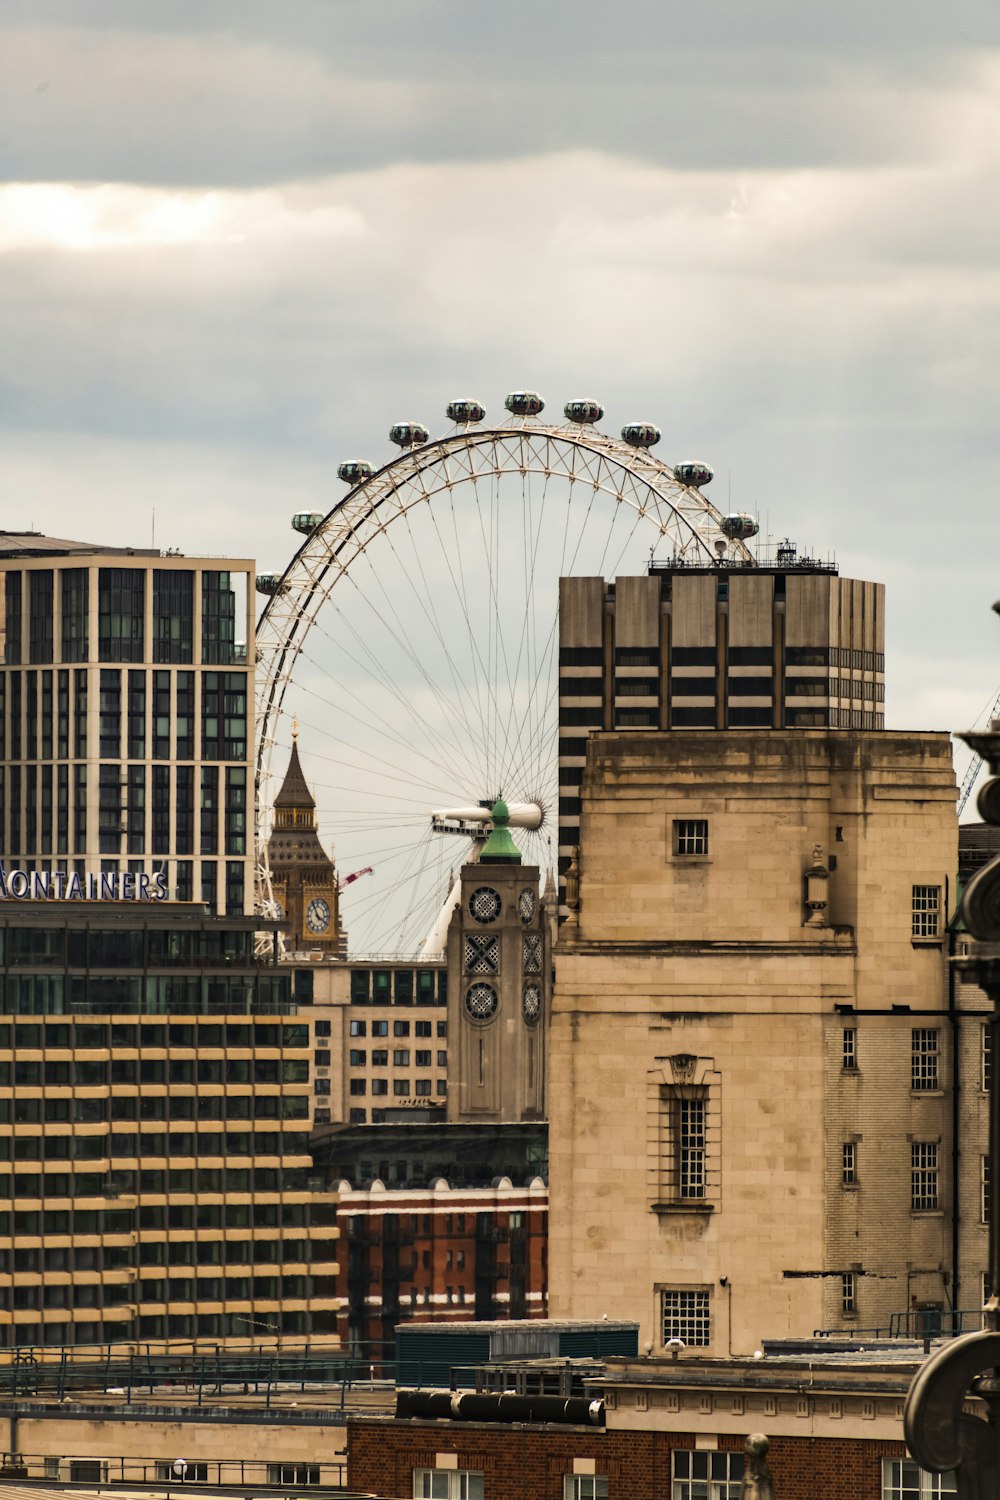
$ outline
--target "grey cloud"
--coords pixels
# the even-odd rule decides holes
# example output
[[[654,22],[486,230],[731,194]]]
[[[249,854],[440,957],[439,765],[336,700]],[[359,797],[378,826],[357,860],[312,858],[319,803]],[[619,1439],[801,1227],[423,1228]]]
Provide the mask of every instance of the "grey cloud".
[[[607,7],[595,4],[470,7],[449,3],[333,4],[90,5],[82,25],[78,5],[7,6],[4,148],[9,176],[19,179],[252,185],[400,161],[489,160],[563,149],[600,149],[690,169],[720,164],[743,167],[910,160],[921,151],[923,95],[955,84],[998,28],[988,9],[973,4],[944,18],[928,4],[907,9],[905,22],[889,8],[851,5],[821,12],[792,3]]]

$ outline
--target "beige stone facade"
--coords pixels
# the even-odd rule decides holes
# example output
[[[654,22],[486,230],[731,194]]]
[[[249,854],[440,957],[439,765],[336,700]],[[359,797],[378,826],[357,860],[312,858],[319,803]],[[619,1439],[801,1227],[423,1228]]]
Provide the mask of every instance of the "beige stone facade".
[[[764,1337],[810,1334],[815,1328],[879,1326],[906,1308],[950,1304],[952,1125],[945,920],[953,902],[956,861],[955,786],[947,735],[831,732],[799,729],[752,736],[718,731],[592,735],[582,788],[579,893],[558,940],[550,1049],[551,1191],[551,1315],[641,1319],[641,1342],[661,1349],[671,1336],[718,1355],[751,1353]]]
[[[387,1109],[429,1106],[444,1110],[448,1075],[447,970],[443,961],[419,962],[395,959],[355,961],[318,959],[306,965],[296,961],[296,989],[307,979],[312,989],[314,1123],[320,1125],[342,1122],[356,1124],[380,1123]]]

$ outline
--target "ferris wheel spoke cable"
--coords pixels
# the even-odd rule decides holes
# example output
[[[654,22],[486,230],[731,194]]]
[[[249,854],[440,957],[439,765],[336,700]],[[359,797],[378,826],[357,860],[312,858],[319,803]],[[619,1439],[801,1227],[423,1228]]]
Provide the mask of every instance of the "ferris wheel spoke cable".
[[[497,573],[498,561],[491,543],[488,526],[484,519],[478,484],[474,478],[473,484],[481,538],[486,559],[489,593],[489,609],[487,613],[487,658],[491,684],[495,676],[499,679],[499,665],[502,643],[497,637],[494,626],[499,624],[499,602]],[[499,746],[502,725],[504,751],[500,751],[501,759],[509,740],[509,729],[506,716],[501,714],[497,689],[491,689],[493,728],[491,740],[495,746]],[[504,665],[507,684],[508,702],[513,695],[509,666],[504,652]]]
[[[407,637],[406,629],[385,589],[380,573],[371,568],[371,575],[386,602],[386,607],[395,620],[398,628],[394,627],[370,597],[365,596],[365,602],[406,659],[415,667],[417,675],[423,679],[446,723],[449,717],[449,706],[437,685],[431,677],[419,655],[412,647]],[[401,690],[397,695],[401,706],[411,719],[415,718],[411,701]],[[449,768],[452,776],[456,775],[455,764],[442,754],[441,765]],[[434,742],[440,746],[441,740],[440,735]]]
[[[416,933],[419,925],[428,926],[432,912],[424,909],[441,905],[438,897],[429,893],[422,899],[419,920],[414,916],[412,898],[407,909],[407,917],[401,922],[397,916],[387,924],[370,930],[369,949],[375,951],[387,951],[390,945],[400,952],[415,950],[417,940]],[[431,848],[431,836],[428,831],[423,840],[411,850],[411,865],[419,861],[415,869],[408,866],[379,901],[371,900],[366,904],[364,916],[369,916],[376,911],[384,914],[387,896],[404,893],[411,889],[424,873]]]
[[[448,497],[458,574],[457,581],[450,560],[449,550],[444,543],[433,507],[427,507],[439,541],[465,622],[467,637],[473,653],[473,670],[471,674],[476,694],[478,723],[486,725],[486,707],[483,700],[483,682],[489,687],[488,673],[484,670],[477,634],[474,629],[469,607],[463,563],[464,549],[459,539],[453,492],[449,491]]]
[[[352,580],[359,596],[402,652],[405,658],[411,661],[444,712],[448,710],[425,668],[405,640],[405,629],[402,635],[391,625],[371,598],[362,592],[356,580]],[[394,682],[390,690],[404,714],[414,719],[412,700]],[[456,774],[454,761],[441,753],[442,741],[439,735],[434,742],[439,754],[438,764],[453,780]],[[376,572],[371,569],[373,578],[384,594],[384,588]],[[353,635],[360,641],[359,631],[350,626]],[[365,649],[368,654],[373,654],[366,642]],[[418,744],[414,743],[412,748],[418,749]],[[425,752],[425,759],[432,759]]]
[[[342,756],[325,755],[315,750],[310,750],[310,756],[330,761],[341,766],[369,772],[373,760],[391,768],[389,779],[402,782],[403,784],[425,789],[435,796],[447,794],[451,784],[450,780],[433,782],[406,770],[403,766],[376,755],[365,746],[358,746],[341,736],[332,735],[330,731],[297,716],[297,722],[321,736],[325,742],[344,745],[365,757],[361,764],[345,761]],[[327,706],[329,701],[326,697],[300,682],[297,689]],[[449,775],[448,768],[442,764],[440,769]],[[380,790],[374,790],[370,795],[381,795]],[[337,681],[331,674],[327,674],[337,686]],[[321,664],[315,663],[320,670],[324,670]],[[405,750],[409,747],[401,743],[401,748]],[[359,795],[365,795],[360,788]],[[283,709],[282,715],[287,716]]]
[[[392,625],[370,597],[366,602],[402,653],[412,664],[430,692],[441,718],[441,725],[453,729],[451,706],[445,693],[428,671],[423,658],[411,643],[407,625],[401,618],[395,604],[387,592],[381,573],[373,571],[373,577],[386,604],[386,608],[396,623]],[[453,785],[461,784],[468,772],[459,759],[441,754],[441,764],[448,767]],[[427,733],[428,723],[423,713],[416,714],[412,701],[405,700],[405,709],[420,732]],[[450,750],[457,752],[457,748],[441,733],[434,733],[434,743],[439,747],[447,743]],[[394,557],[398,560],[398,553],[392,548]],[[420,738],[415,732],[413,739]]]
[[[310,758],[326,759],[343,767],[363,771],[372,771],[372,761],[390,768],[388,778],[413,787],[424,788],[434,796],[446,795],[450,786],[450,780],[430,781],[399,764],[378,756],[366,746],[358,746],[342,736],[332,734],[329,730],[308,721],[298,715],[295,722],[312,730],[330,744],[341,745],[361,755],[364,759],[360,764],[346,760],[341,756],[324,755],[311,747],[309,754]],[[300,682],[298,690],[317,700],[328,707],[329,699]],[[380,795],[377,791],[370,794]]]
[[[530,741],[524,746],[525,776],[528,785],[537,789],[552,782],[552,767],[556,765],[555,742],[558,737],[558,728],[554,712],[559,687],[550,685],[547,697],[543,705]],[[547,775],[545,770],[547,763],[550,768]]]
[[[434,593],[427,580],[422,554],[415,542],[408,512],[405,518],[408,538],[414,555],[414,559],[424,590],[424,599],[419,597],[408,568],[406,576],[422,610],[432,626],[446,660],[462,722],[469,745],[478,749],[476,729],[469,715],[470,699],[442,628],[434,602]]]
[[[398,927],[400,935],[400,940],[409,933],[415,902],[418,898],[417,889],[417,883],[424,875],[430,850],[430,839],[423,842],[422,851],[422,859],[414,881],[410,888],[408,905]],[[420,904],[422,908],[427,899],[426,896]]]
[[[532,739],[529,729],[534,705],[533,692],[535,677],[535,628],[536,597],[534,587],[535,564],[544,516],[548,482],[548,475],[544,479],[536,529],[532,517],[532,490],[530,473],[522,476],[522,552],[520,574],[524,584],[524,606],[515,667],[515,680],[519,682],[522,658],[530,687],[524,702],[514,738],[515,746],[519,749],[522,767],[524,763],[523,744],[526,734]]]
[[[366,788],[356,785],[343,785],[327,783],[315,783],[350,794],[355,806],[360,798],[376,797],[379,803],[387,801],[401,801],[411,808],[413,804],[412,792],[408,797],[383,791],[380,787]],[[404,785],[425,788],[437,795],[443,791],[440,785],[420,782],[411,777],[400,776],[391,778],[402,781]],[[351,769],[355,767],[338,756],[326,755],[318,751],[310,751],[310,758],[316,758],[327,761],[342,768]],[[321,727],[299,718],[298,723],[321,736],[325,733]],[[358,769],[365,771],[370,770],[369,766],[362,764]]]
[[[326,676],[343,693],[361,703],[367,711],[374,713],[374,723],[340,707],[340,712],[398,745],[411,759],[415,753],[436,769],[445,773],[450,777],[451,773],[443,761],[434,757],[414,743],[412,736],[408,739],[401,735],[398,729],[380,716],[351,689],[332,673],[327,666],[303,650],[302,656]],[[364,670],[364,664],[344,649],[324,627],[318,623],[316,628],[344,655]],[[399,689],[391,690],[402,708],[412,713],[412,706]],[[327,730],[322,732],[334,742],[352,744],[347,740],[336,736]],[[363,753],[370,754],[366,748]]]

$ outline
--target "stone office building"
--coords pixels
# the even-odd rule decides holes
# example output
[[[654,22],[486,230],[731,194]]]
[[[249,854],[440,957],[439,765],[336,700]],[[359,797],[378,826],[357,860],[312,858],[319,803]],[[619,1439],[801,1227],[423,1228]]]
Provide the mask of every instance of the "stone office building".
[[[610,732],[590,736],[582,789],[580,874],[558,942],[550,1044],[551,1242],[550,1310],[555,1317],[640,1317],[642,1341],[662,1349],[672,1338],[717,1355],[751,1353],[763,1335],[800,1335],[818,1328],[887,1327],[893,1315],[917,1308],[940,1317],[952,1300],[952,1049],[946,955],[957,859],[956,790],[948,736],[803,728],[752,735],[714,731]]]

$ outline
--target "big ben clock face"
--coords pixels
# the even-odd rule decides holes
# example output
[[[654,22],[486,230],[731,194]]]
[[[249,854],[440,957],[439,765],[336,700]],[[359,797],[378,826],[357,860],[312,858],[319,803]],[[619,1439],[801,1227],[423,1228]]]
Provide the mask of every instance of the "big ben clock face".
[[[310,932],[317,934],[324,932],[329,927],[331,915],[329,904],[321,898],[314,898],[309,903],[306,913],[306,924]]]

